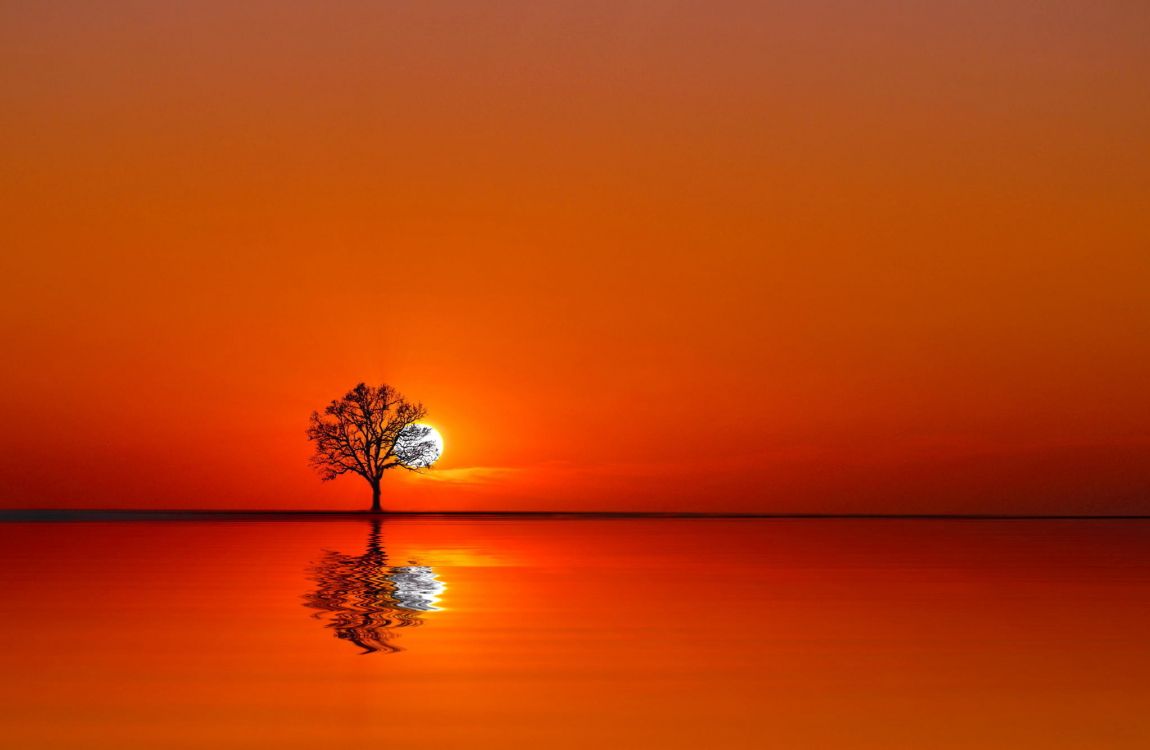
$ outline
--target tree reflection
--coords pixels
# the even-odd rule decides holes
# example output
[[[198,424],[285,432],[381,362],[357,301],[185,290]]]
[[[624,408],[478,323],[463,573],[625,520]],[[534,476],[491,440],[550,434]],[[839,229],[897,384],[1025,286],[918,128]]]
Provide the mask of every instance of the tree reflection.
[[[333,551],[325,551],[323,557],[311,569],[312,579],[318,585],[315,591],[305,595],[305,606],[317,610],[313,617],[326,621],[326,627],[333,629],[337,638],[349,641],[362,649],[362,653],[393,653],[403,650],[395,644],[399,629],[422,624],[421,613],[435,610],[438,597],[444,586],[431,567],[412,564],[404,566],[390,566],[382,540],[382,521],[373,518],[364,555],[348,555]]]

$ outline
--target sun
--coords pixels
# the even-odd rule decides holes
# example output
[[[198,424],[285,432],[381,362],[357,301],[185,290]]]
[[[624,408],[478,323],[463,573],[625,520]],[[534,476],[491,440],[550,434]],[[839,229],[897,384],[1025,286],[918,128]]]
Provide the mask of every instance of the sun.
[[[444,442],[440,433],[431,425],[415,423],[407,426],[400,432],[395,444],[394,453],[400,463],[409,468],[418,469],[429,467],[441,457],[444,447]]]

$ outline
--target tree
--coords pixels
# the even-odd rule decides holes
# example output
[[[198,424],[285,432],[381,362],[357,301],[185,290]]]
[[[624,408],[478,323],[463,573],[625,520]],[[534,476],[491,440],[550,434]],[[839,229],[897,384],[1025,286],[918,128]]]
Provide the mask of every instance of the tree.
[[[332,401],[322,412],[312,412],[307,433],[315,448],[311,463],[323,481],[329,481],[349,472],[361,475],[372,488],[372,512],[381,512],[379,485],[385,471],[396,468],[418,471],[430,464],[434,457],[428,458],[434,448],[424,439],[431,429],[414,423],[426,416],[426,410],[421,403],[408,402],[398,391],[386,384],[374,387],[359,383],[342,397]]]

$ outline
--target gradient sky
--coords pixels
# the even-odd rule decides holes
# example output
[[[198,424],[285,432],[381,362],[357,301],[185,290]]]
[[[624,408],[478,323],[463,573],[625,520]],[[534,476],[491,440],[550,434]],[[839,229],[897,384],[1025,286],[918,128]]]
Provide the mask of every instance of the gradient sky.
[[[307,465],[306,415],[360,380],[389,382],[427,405],[448,449],[431,476],[387,476],[383,500],[393,508],[952,512],[1150,512],[1150,6],[1140,1],[741,2],[5,2],[0,8],[0,327],[4,352],[0,378],[0,504],[9,507],[361,508],[368,486],[353,476],[324,486]]]

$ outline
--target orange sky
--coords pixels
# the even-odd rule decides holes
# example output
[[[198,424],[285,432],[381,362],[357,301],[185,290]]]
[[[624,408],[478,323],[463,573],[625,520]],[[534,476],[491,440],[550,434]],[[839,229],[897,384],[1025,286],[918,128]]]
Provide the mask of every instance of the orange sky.
[[[0,376],[0,503],[9,507],[365,507],[368,487],[353,477],[323,486],[307,466],[306,415],[359,380],[390,382],[427,405],[448,446],[437,474],[386,478],[384,502],[395,508],[954,512],[1150,512],[1150,10],[1143,2],[697,2],[310,3],[6,3],[0,10],[0,330],[5,354]]]

